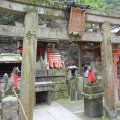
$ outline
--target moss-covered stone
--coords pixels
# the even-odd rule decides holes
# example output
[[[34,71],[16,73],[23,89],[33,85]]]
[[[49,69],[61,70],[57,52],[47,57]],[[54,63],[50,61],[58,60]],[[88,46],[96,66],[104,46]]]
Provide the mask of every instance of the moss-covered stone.
[[[54,100],[65,98],[68,98],[68,92],[66,91],[56,91],[52,93],[52,96]]]
[[[54,82],[54,87],[55,85],[54,90],[52,93],[53,99],[56,99],[54,100],[64,98],[68,98],[68,92],[67,88],[66,83],[61,83],[63,82],[59,83],[61,82],[58,83]]]
[[[14,95],[14,93],[12,87],[12,86],[7,90],[5,92],[5,96]],[[16,94],[20,94],[20,91],[17,87],[15,90]]]
[[[63,84],[59,83],[60,84],[56,83],[55,86],[55,91],[67,91],[67,89],[66,84],[62,83]]]
[[[112,117],[112,119],[108,117],[105,115],[103,115],[102,118],[102,120],[120,120],[120,117],[118,115],[117,117],[113,119]]]
[[[100,98],[94,99],[90,99],[84,98],[84,112],[87,116],[92,117],[98,117],[103,115],[103,101],[101,96]]]
[[[52,99],[58,99],[66,97],[68,97],[68,92],[66,82],[66,69],[48,69],[50,70],[45,71],[47,70],[43,70],[37,71],[37,81],[41,81],[39,80],[43,81],[47,81],[45,80],[50,81],[54,82],[54,89],[52,93]]]
[[[59,0],[54,1],[46,0],[13,0],[11,1],[16,1],[20,2],[33,4],[47,6],[57,8],[63,8],[64,6],[64,0],[61,1],[63,2],[59,2]]]
[[[87,94],[93,94],[102,93],[103,91],[103,90],[102,86],[84,86],[84,92]]]
[[[66,70],[64,69],[49,69],[48,72],[48,76],[64,76],[65,78],[66,74]]]
[[[68,98],[68,92],[66,82],[66,70],[64,69],[52,69],[48,70],[48,77],[49,75],[48,79],[53,82],[54,82],[54,91],[52,93],[52,99],[55,99]]]

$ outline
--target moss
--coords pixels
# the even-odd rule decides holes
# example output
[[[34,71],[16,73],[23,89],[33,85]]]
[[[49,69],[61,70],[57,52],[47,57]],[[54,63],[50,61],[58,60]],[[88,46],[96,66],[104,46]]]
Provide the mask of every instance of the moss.
[[[82,36],[78,34],[79,35],[74,35],[72,34],[68,36],[71,36],[69,37],[75,40],[76,41],[82,40]]]
[[[102,120],[111,120],[109,118],[104,115],[103,114]]]
[[[48,79],[53,82],[54,82],[54,87],[55,85],[54,90],[52,93],[52,99],[56,100],[57,99],[68,98],[68,94],[67,87],[65,79],[66,71],[65,69],[49,69],[48,72],[48,76],[50,76]]]
[[[1,54],[0,57],[1,61],[8,60],[8,59],[11,60],[20,62],[22,60],[20,56],[21,55],[9,54]]]
[[[12,87],[12,86],[7,90],[5,92],[5,96],[14,95],[14,93]],[[15,88],[16,94],[20,94],[20,90],[17,88],[16,89]]]
[[[88,86],[97,86],[97,83],[95,82],[93,83],[87,83]]]
[[[18,1],[26,3],[30,3],[33,4],[46,6],[58,8],[63,8],[64,6],[64,0],[61,1],[63,2],[60,2],[57,0],[54,2],[55,1],[45,0],[15,0],[13,1]]]
[[[24,11],[28,13],[32,12],[36,12],[37,14],[37,9],[33,8],[26,7],[25,9],[24,7]]]
[[[46,14],[50,16],[54,15],[53,14],[53,11],[49,9],[50,10],[46,9]]]
[[[29,13],[32,12],[36,12],[37,14],[37,10],[33,8],[34,9],[27,9],[28,14]]]
[[[67,105],[68,107],[68,105],[73,106],[81,105],[82,106],[83,105],[83,101],[82,100],[72,101],[69,99],[60,99],[55,101],[63,105]]]
[[[61,25],[55,22],[55,20],[51,19],[47,19],[46,23],[47,21],[47,27],[51,28],[55,28],[56,29],[57,28],[62,31],[62,29]],[[53,11],[48,12],[50,11],[46,11],[47,14],[51,16],[52,14],[53,16]]]
[[[48,72],[48,76],[65,76],[66,74],[66,70],[64,69],[49,69]]]

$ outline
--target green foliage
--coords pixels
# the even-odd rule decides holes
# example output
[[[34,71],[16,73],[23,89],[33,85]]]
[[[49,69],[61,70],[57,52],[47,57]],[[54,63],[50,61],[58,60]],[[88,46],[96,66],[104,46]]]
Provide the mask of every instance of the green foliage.
[[[114,11],[112,10],[116,11],[119,11],[120,9],[120,0],[104,0],[104,2],[105,2],[107,6],[106,9],[110,11]]]
[[[59,28],[60,30],[61,26],[57,23],[54,21],[56,20],[51,19],[47,19],[46,24],[47,22],[47,27],[54,28]]]
[[[4,13],[0,13],[0,24],[7,25],[15,25],[15,21],[20,22],[18,23],[22,23],[24,20],[24,15],[19,15],[7,13],[6,12]]]
[[[0,24],[9,25],[9,24],[13,25],[14,24],[13,19],[14,15],[12,15],[5,13],[0,13]]]
[[[116,11],[120,10],[120,0],[76,0],[77,2],[82,3],[90,4],[91,7],[103,10],[107,9],[105,10],[114,11],[112,10]]]
[[[74,43],[70,45],[69,56],[71,57],[68,59],[75,60],[77,64],[78,60],[78,46]]]
[[[92,8],[101,9],[105,9],[106,8],[106,4],[101,0],[76,0],[77,2],[89,4]]]

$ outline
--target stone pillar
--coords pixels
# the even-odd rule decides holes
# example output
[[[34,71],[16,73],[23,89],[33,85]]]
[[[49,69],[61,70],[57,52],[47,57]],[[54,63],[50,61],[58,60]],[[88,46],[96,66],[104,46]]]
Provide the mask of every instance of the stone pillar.
[[[37,43],[37,38],[38,22],[38,14],[35,9],[34,11],[33,9],[26,14],[25,19],[25,34],[23,42],[23,48],[22,65],[21,82],[20,95],[20,99],[26,114],[27,114],[28,120],[33,120],[33,110],[34,104],[35,88],[35,76],[36,60]],[[19,119],[20,120],[25,120],[25,118],[21,109],[20,108]]]
[[[1,104],[3,103],[0,103],[0,120],[2,120],[2,109]]]
[[[77,85],[77,100],[81,100],[82,98],[83,86],[83,77],[77,77],[77,81],[76,79]]]
[[[76,92],[77,94],[76,82],[76,78],[71,78],[70,81],[70,97],[71,101],[72,101],[76,100],[77,96]]]
[[[44,59],[46,67],[47,69],[47,47],[45,47],[45,50]]]
[[[83,76],[82,69],[82,55],[83,57],[82,53],[83,55],[82,48],[82,43],[80,42],[78,42],[79,50],[78,56],[79,58],[79,68],[80,76]]]
[[[111,38],[110,27],[110,23],[106,22],[104,22],[101,29],[102,31],[103,41],[101,45],[101,50],[102,64],[103,76],[104,92],[105,108],[106,114],[104,114],[112,119],[114,119],[116,117],[115,102],[114,86],[114,81],[113,66],[113,58],[112,49]]]
[[[1,106],[2,102],[2,81],[0,81],[0,120],[1,120],[2,116],[2,110]]]
[[[3,99],[2,104],[2,120],[18,120],[18,103],[16,98],[11,96],[9,97],[7,97]]]
[[[0,104],[2,101],[2,81],[0,81]]]
[[[72,100],[76,100],[77,98],[77,74],[78,68],[74,66],[70,66],[70,68],[69,66],[67,72],[68,70],[68,79],[67,84],[68,82],[68,89],[69,91],[71,101]]]

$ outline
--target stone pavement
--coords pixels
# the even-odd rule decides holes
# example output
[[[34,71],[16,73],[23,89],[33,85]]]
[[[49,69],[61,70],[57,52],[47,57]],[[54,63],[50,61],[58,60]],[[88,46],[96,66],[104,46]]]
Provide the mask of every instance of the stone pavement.
[[[43,104],[40,105],[35,107],[33,115],[33,120],[83,120],[81,119],[71,112],[59,104],[55,102],[51,102],[53,103],[51,105]]]
[[[65,120],[102,120],[102,117],[91,118],[85,115],[84,112],[84,105],[83,100],[72,101],[69,99],[60,99],[54,102],[52,102],[52,105],[47,105],[47,103],[44,103],[43,105],[43,103],[35,107],[34,112],[34,119],[32,120],[62,120],[60,119]],[[118,120],[120,120],[120,109],[117,114],[118,114],[119,118]]]
[[[57,100],[57,103],[61,104],[61,105],[73,113],[81,119],[84,120],[102,120],[102,118],[101,117],[91,118],[85,115],[84,112],[84,105],[83,100],[72,101],[69,99],[59,99],[61,100]]]

